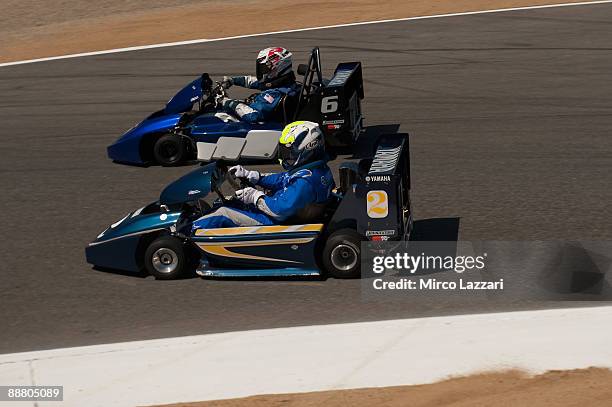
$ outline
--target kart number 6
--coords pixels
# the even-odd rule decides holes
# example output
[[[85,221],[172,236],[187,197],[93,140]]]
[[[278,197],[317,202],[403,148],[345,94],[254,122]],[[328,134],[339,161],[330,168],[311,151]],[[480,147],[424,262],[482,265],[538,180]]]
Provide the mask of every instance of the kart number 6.
[[[321,109],[321,113],[332,113],[338,110],[338,96],[327,96],[329,97],[324,97],[322,100]]]

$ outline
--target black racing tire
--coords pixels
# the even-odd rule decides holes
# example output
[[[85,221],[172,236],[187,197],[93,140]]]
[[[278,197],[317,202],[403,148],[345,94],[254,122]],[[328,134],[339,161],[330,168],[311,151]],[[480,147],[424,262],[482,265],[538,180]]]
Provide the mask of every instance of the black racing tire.
[[[323,249],[322,262],[325,270],[328,275],[334,278],[343,279],[348,279],[359,278],[361,273],[361,237],[354,229],[341,229],[331,234],[328,238]]]
[[[147,247],[144,257],[144,265],[149,274],[160,280],[171,280],[178,279],[184,276],[187,268],[187,261],[184,244],[178,238],[171,236],[161,236],[156,239]]]
[[[163,166],[176,166],[181,164],[186,160],[188,152],[187,145],[181,136],[174,134],[166,134],[156,140],[153,146],[153,157],[157,163]]]

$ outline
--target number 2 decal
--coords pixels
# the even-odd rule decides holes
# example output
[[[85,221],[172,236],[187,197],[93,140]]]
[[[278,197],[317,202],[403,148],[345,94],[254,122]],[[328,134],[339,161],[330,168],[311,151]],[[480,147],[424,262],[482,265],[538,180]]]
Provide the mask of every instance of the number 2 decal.
[[[338,96],[327,96],[329,97],[325,97],[322,99],[321,108],[321,113],[332,113],[338,110]]]
[[[388,214],[388,196],[386,192],[381,190],[374,190],[368,192],[366,197],[367,203],[367,213],[370,218],[385,218]]]

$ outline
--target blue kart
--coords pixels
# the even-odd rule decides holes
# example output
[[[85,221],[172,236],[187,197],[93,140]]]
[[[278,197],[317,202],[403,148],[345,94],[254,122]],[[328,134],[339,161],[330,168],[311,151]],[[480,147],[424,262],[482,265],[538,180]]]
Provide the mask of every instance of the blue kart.
[[[337,177],[338,187],[328,202],[311,207],[280,225],[192,230],[193,222],[200,217],[215,210],[222,205],[230,206],[241,205],[231,192],[244,186],[244,182],[230,176],[225,163],[215,162],[200,166],[167,186],[156,201],[128,214],[98,235],[86,248],[87,262],[101,269],[115,269],[136,272],[144,270],[158,279],[177,279],[194,271],[201,276],[218,277],[276,277],[325,275],[338,278],[354,278],[360,276],[361,241],[370,240],[407,240],[412,229],[412,214],[410,204],[409,140],[407,134],[389,134],[379,138],[374,159],[364,159],[359,163],[342,163]]]
[[[135,165],[149,165],[176,166],[196,159],[202,162],[209,162],[217,160],[232,161],[267,161],[276,157],[277,141],[284,126],[295,120],[307,120],[319,123],[325,134],[327,144],[331,147],[347,147],[352,145],[361,132],[363,120],[360,101],[364,98],[361,63],[353,62],[339,64],[330,80],[324,80],[322,76],[319,49],[314,48],[308,63],[298,66],[298,75],[302,75],[302,81],[296,94],[288,94],[280,101],[271,121],[264,123],[247,123],[232,115],[219,110],[216,101],[226,93],[221,83],[214,83],[208,74],[204,74],[181,90],[160,110],[152,114],[124,134],[107,148],[109,158],[117,163]]]

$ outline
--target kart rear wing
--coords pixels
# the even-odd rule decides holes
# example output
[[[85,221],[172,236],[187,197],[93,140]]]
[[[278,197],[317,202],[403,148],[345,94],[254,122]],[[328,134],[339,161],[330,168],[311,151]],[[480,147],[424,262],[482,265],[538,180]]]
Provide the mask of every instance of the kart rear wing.
[[[410,175],[409,138],[408,134],[399,133],[382,136],[379,140],[375,154],[365,178],[364,190],[366,203],[366,213],[367,219],[363,223],[368,225],[363,234],[370,240],[384,240],[407,239],[411,231],[412,225],[412,217],[410,199]]]
[[[387,180],[391,178],[403,183],[406,189],[410,190],[409,134],[405,133],[397,133],[395,134],[389,134],[381,136],[378,140],[375,153],[366,176],[366,182],[381,180]]]
[[[363,159],[353,171],[355,179],[351,182],[352,186],[343,191],[345,195],[330,223],[330,228],[352,227],[367,240],[399,240],[408,239],[412,228],[412,215],[410,199],[410,166],[409,135],[404,133],[382,135],[378,140],[375,153],[372,159]],[[346,184],[341,174],[340,185]]]
[[[361,109],[361,101],[364,97],[362,67],[360,62],[345,62],[338,65],[331,80],[324,86],[321,97],[321,123],[328,142],[331,146],[347,146],[352,144],[361,132],[363,121]]]
[[[363,124],[363,119],[361,111],[361,101],[364,97],[364,93],[361,62],[345,62],[338,65],[330,81],[323,80],[319,48],[313,48],[308,64],[303,64],[298,67],[298,75],[304,75],[295,113],[294,120],[308,120],[316,122],[322,126],[328,146],[345,147],[352,145],[361,131]]]

